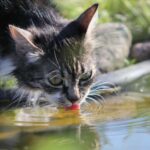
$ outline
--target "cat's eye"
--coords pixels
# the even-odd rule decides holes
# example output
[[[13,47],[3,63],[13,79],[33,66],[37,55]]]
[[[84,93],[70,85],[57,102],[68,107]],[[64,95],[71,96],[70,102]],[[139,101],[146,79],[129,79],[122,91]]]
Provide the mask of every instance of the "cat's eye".
[[[80,83],[81,82],[84,81],[82,82],[90,80],[92,76],[92,71],[88,71],[90,72],[87,72],[81,75],[80,79]]]
[[[52,77],[49,77],[48,79],[49,83],[53,86],[56,86],[57,87],[62,85],[63,81],[60,75],[56,75]]]

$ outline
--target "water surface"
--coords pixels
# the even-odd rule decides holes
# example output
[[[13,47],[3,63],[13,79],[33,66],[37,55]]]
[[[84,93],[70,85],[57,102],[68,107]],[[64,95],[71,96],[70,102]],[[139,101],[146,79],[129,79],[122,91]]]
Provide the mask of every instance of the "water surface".
[[[56,108],[45,107],[41,108],[40,107],[32,108],[26,108],[7,110],[0,113],[0,150],[51,150],[110,150],[150,150],[150,100],[149,87],[145,81],[144,77],[144,83],[140,81],[133,83],[124,89],[128,89],[128,92],[120,93],[110,96],[106,97],[105,100],[100,103],[92,103],[88,105],[83,105],[80,112],[76,111],[57,110]]]

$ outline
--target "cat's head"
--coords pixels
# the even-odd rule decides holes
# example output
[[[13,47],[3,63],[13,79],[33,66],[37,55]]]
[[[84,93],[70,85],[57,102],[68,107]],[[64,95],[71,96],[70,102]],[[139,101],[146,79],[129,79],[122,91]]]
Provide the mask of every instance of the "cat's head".
[[[80,103],[85,99],[89,92],[94,76],[95,72],[94,61],[92,55],[93,51],[93,47],[92,36],[96,17],[97,13],[98,3],[89,8],[83,13],[75,20],[71,22],[63,24],[56,24],[52,26],[46,26],[42,28],[31,27],[30,29],[26,30],[18,28],[19,27],[10,26],[10,31],[11,35],[15,42],[16,47],[16,51],[14,54],[16,69],[14,72],[14,74],[18,80],[20,85],[28,88],[29,90],[40,91],[47,93],[50,101],[57,104],[62,105],[69,105],[73,103]]]

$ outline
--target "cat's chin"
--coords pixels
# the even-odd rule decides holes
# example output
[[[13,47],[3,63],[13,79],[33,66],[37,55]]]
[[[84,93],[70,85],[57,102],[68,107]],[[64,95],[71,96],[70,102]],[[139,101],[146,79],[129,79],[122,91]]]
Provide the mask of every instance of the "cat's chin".
[[[45,98],[47,102],[48,102],[50,106],[59,107],[63,107],[63,102],[61,100],[61,95],[58,91],[58,93],[53,93],[51,94],[45,93]]]

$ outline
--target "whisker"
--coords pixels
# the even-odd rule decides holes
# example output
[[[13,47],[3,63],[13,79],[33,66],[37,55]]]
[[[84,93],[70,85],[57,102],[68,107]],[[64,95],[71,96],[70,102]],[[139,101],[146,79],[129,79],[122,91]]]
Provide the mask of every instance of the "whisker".
[[[87,101],[91,100],[89,101],[95,101],[93,102],[100,103],[102,106],[105,100],[105,98],[101,95],[105,93],[103,92],[106,91],[106,92],[112,89],[112,88],[116,88],[116,86],[112,83],[106,82],[102,82],[98,81],[100,82],[93,83],[93,85],[92,85],[89,93],[86,99]]]
[[[111,86],[107,85],[98,85],[94,86],[90,89],[102,89],[109,88],[113,88]]]
[[[93,96],[99,98],[101,100],[105,100],[103,96],[102,95],[94,94],[91,94],[87,95],[92,97]]]
[[[4,111],[10,108],[12,108],[10,107],[14,105],[12,104],[14,104],[18,101],[16,100],[12,100],[14,101],[5,107],[1,109],[3,110],[1,111]]]
[[[94,99],[94,103],[96,100],[97,104],[101,104],[103,107],[104,101],[105,100],[102,96],[98,95],[93,95],[92,98]],[[97,96],[98,98],[100,100],[97,100]],[[90,97],[91,99],[91,96]],[[88,98],[89,98],[89,97],[88,96]]]
[[[87,97],[86,100],[88,100],[89,100],[98,104],[98,101],[91,97]],[[88,102],[89,102],[90,101],[88,101]]]
[[[54,64],[55,67],[59,67],[58,66],[55,62],[50,59],[48,60],[53,64]]]
[[[55,50],[54,51],[54,56],[56,61],[59,68],[61,68],[58,61]]]
[[[93,95],[88,95],[88,97],[91,97],[95,99],[95,101],[96,101],[102,105],[103,105],[103,103],[105,100],[103,96],[101,95],[95,94],[91,94]]]
[[[92,88],[100,87],[103,86],[116,87],[116,85],[112,83],[108,82],[99,82],[101,81],[93,83]]]

